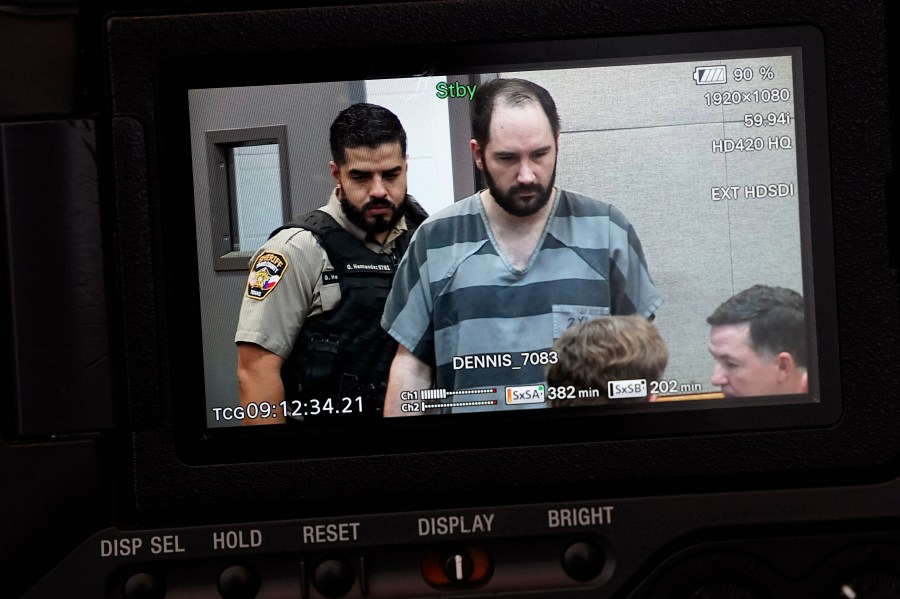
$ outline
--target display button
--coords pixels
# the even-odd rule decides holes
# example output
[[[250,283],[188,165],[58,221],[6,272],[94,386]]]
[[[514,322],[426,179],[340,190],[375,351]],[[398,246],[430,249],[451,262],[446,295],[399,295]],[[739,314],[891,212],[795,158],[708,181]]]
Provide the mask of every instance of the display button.
[[[570,545],[565,551],[562,558],[562,566],[567,575],[576,581],[583,582],[591,580],[597,577],[603,569],[606,561],[604,552],[592,542],[580,541]]]
[[[239,565],[234,565],[227,568],[221,573],[218,583],[218,589],[221,596],[225,599],[253,599],[257,594],[260,588],[260,580],[257,574],[249,568]]]
[[[467,545],[448,548],[435,548],[426,554],[422,562],[422,573],[425,580],[431,585],[438,587],[481,584],[489,578],[493,571],[493,561],[489,553],[482,547],[475,545]]]
[[[345,561],[341,559],[330,559],[319,563],[315,570],[313,579],[313,583],[318,592],[327,597],[332,598],[342,597],[348,593],[352,587],[354,583],[355,574],[353,568]]]
[[[144,573],[136,573],[128,578],[124,586],[124,595],[125,599],[163,599],[166,592],[165,584],[158,578],[152,574]]]
[[[474,563],[471,557],[465,553],[456,553],[449,556],[446,560],[444,566],[444,571],[450,581],[457,582],[466,582],[470,580],[474,571]]]

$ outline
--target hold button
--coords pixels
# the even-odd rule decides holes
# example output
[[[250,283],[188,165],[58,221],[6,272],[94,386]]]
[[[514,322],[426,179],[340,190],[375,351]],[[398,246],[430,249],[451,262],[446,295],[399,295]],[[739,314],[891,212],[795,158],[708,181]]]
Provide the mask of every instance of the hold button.
[[[259,591],[261,584],[259,576],[251,569],[242,565],[232,565],[224,570],[220,575],[218,583],[218,587],[219,593],[223,599],[253,599]]]

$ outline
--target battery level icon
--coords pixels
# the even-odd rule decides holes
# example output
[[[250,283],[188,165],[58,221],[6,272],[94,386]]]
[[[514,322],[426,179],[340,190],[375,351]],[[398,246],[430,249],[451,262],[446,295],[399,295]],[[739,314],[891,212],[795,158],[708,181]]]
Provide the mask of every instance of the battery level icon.
[[[723,64],[718,66],[707,66],[695,67],[693,75],[693,78],[697,85],[723,84],[727,82],[727,70]]]

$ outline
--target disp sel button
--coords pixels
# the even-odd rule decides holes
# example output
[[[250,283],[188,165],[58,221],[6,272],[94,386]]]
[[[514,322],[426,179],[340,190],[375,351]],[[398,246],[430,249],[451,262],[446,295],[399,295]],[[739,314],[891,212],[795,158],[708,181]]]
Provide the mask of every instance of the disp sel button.
[[[124,595],[125,599],[163,599],[166,593],[165,584],[156,577],[151,574],[145,573],[136,573],[128,578],[124,586]]]

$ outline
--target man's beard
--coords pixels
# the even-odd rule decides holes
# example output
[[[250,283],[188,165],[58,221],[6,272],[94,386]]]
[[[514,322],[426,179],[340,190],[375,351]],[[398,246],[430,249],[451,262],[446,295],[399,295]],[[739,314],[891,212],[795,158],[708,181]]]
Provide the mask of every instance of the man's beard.
[[[548,187],[543,186],[538,183],[526,184],[517,184],[504,191],[500,190],[490,173],[485,162],[483,170],[484,178],[491,195],[500,207],[513,216],[526,217],[537,213],[547,204],[551,197],[555,181],[556,171],[555,163]],[[535,193],[534,197],[526,200],[519,197],[520,193]]]
[[[352,204],[343,193],[343,189],[340,189],[338,195],[342,210],[347,219],[367,233],[379,233],[392,230],[402,217],[404,213],[407,201],[405,196],[398,206],[394,206],[389,200],[380,198],[371,198],[359,209]],[[376,208],[390,208],[390,213],[375,215],[372,220],[367,220],[366,215],[367,209]]]

